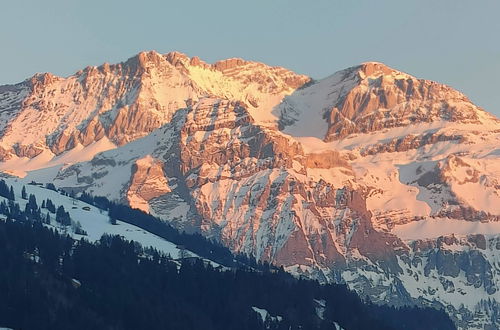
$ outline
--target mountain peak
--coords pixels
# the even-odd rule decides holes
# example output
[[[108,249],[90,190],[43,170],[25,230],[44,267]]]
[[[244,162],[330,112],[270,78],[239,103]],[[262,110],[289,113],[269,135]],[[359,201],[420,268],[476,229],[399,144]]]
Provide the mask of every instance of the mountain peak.
[[[479,124],[497,122],[494,117],[475,105],[462,93],[446,85],[428,80],[420,79],[390,67],[380,62],[367,62],[338,72],[306,88],[286,99],[280,107],[282,127],[293,135],[318,137],[329,141],[342,139],[351,134],[368,133],[396,127],[402,127],[416,124],[443,121],[467,124]]]
[[[179,64],[184,64],[189,62],[190,60],[189,56],[181,52],[176,51],[172,51],[164,55],[164,58],[170,63],[175,66],[177,66]]]
[[[359,66],[359,70],[365,74],[367,76],[371,76],[377,74],[391,74],[397,70],[395,70],[382,63],[378,62],[364,62]]]
[[[379,62],[365,62],[360,64],[360,65],[356,67],[357,71],[362,79],[368,77],[391,76],[397,76],[407,78],[414,78],[413,76],[390,67],[383,63]]]
[[[31,87],[34,90],[38,88],[39,86],[48,85],[60,79],[61,78],[57,76],[47,72],[43,73],[37,73],[34,75],[29,79],[28,78],[28,83]]]
[[[137,54],[136,56],[132,57],[133,61],[137,62],[139,66],[143,67],[147,65],[147,63],[153,63],[158,64],[164,61],[164,57],[159,53],[153,50],[151,51],[144,51]]]

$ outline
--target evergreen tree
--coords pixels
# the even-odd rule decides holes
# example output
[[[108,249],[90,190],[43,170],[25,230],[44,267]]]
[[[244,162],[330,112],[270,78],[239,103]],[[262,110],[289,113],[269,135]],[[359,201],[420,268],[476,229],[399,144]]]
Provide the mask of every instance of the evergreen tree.
[[[31,209],[28,203],[25,206],[24,212],[25,214],[28,218],[29,220],[33,219],[31,217]]]
[[[0,180],[0,196],[4,197],[10,200],[15,200],[15,197],[14,193],[13,188],[11,185],[9,190],[9,187],[4,180]]]
[[[48,211],[54,214],[55,212],[56,214],[56,209],[54,204],[53,203],[50,199],[47,199],[46,203],[46,207]]]
[[[5,182],[4,180],[0,180],[0,196],[4,197],[8,199],[11,199],[10,192],[9,193],[9,188]]]
[[[9,216],[13,219],[20,220],[24,220],[24,216],[21,211],[19,204],[11,200],[10,199],[8,204],[9,208]]]
[[[29,199],[27,198],[27,194],[25,186],[23,185],[21,192],[21,198],[25,200]]]
[[[74,222],[72,222],[72,228],[75,234],[84,235],[86,235],[86,233],[82,228],[81,223],[78,221]]]
[[[36,203],[36,198],[34,194],[30,194],[29,197],[29,199],[27,205],[30,205],[30,208],[34,210],[38,208],[37,201]]]
[[[3,200],[0,204],[0,214],[7,215],[8,215],[8,210],[7,203],[4,201]]]
[[[46,188],[54,191],[57,191],[57,189],[53,183],[47,183],[46,186]]]
[[[116,218],[108,213],[109,219],[109,221],[112,225],[116,225],[117,223],[117,222]]]
[[[56,222],[61,223],[62,223],[62,219],[64,218],[66,212],[65,211],[64,207],[62,205],[58,207],[56,213]]]

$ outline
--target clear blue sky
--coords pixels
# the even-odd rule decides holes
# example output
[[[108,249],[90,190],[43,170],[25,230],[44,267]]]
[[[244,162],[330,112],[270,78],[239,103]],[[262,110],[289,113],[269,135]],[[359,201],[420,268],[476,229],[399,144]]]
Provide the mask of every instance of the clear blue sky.
[[[240,57],[286,67],[315,78],[322,78],[338,70],[366,61],[378,61],[421,78],[431,79],[453,86],[468,95],[475,103],[500,116],[500,0],[460,0],[378,1],[266,0],[229,1],[107,0],[17,0],[1,2],[0,10],[0,84],[17,83],[37,72],[47,72],[67,76],[88,65],[120,62],[143,50],[156,50],[163,53],[177,50],[210,62],[229,57]]]

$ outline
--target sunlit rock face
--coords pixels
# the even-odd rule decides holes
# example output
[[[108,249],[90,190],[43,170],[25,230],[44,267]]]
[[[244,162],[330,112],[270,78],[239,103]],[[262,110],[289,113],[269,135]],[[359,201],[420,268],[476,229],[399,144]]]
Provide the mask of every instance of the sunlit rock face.
[[[61,187],[101,195],[150,212],[184,230],[198,231],[225,244],[236,252],[241,252],[281,265],[293,273],[326,281],[341,281],[378,303],[435,305],[445,307],[460,328],[480,328],[498,325],[500,230],[500,123],[496,118],[471,103],[465,96],[449,87],[410,76],[379,63],[365,63],[317,81],[280,68],[234,58],[212,64],[178,53],[161,54],[144,52],[122,64],[89,68],[66,79],[43,74],[19,85],[0,87],[1,116],[7,119],[2,127],[2,169],[12,171],[23,155],[33,169],[55,164],[55,160],[66,159],[68,164],[46,176]],[[29,114],[43,116],[51,124],[29,134],[19,126],[36,122]]]
[[[310,105],[315,103],[321,107],[322,115],[328,124],[324,137],[326,141],[338,140],[354,133],[369,133],[395,127],[402,127],[414,124],[442,121],[480,124],[485,121],[496,120],[491,116],[470,102],[466,96],[450,87],[431,81],[416,78],[388,67],[381,63],[369,62],[339,72],[319,82],[288,98],[281,108],[283,114],[287,119],[285,123],[292,124],[301,117],[295,115],[303,110],[302,104]],[[312,102],[306,99],[325,92],[328,94],[323,99]]]
[[[261,63],[232,59],[209,65],[197,58],[190,58],[183,54],[174,52],[163,55],[155,52],[143,52],[120,64],[107,64],[97,67],[88,67],[67,78],[56,77],[50,74],[39,74],[17,85],[3,86],[0,90],[0,145],[3,149],[2,160],[18,157],[33,158],[45,151],[58,155],[79,145],[87,146],[105,137],[115,145],[120,146],[148,134],[171,120],[176,111],[203,97],[212,96],[227,99],[237,99],[253,108],[273,107],[284,97],[311,79],[280,67],[270,67]]]

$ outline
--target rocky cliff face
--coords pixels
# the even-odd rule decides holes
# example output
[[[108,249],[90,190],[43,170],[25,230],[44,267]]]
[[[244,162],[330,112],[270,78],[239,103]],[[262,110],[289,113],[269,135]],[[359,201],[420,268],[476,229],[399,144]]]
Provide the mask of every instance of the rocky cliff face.
[[[313,277],[323,281],[341,281],[378,303],[435,305],[446,308],[461,328],[496,327],[499,323],[500,274],[499,270],[500,164],[500,125],[497,119],[475,106],[460,93],[437,83],[420,80],[377,63],[369,63],[345,70],[316,82],[282,69],[237,59],[226,60],[211,65],[179,53],[166,54],[144,53],[124,64],[93,69],[103,71],[131,70],[124,77],[137,76],[140,82],[131,99],[124,93],[121,109],[110,113],[97,110],[87,126],[76,125],[69,141],[80,141],[74,147],[49,141],[62,141],[55,132],[46,135],[46,145],[62,159],[82,148],[81,132],[95,132],[88,147],[105,139],[113,143],[112,150],[93,155],[91,160],[60,168],[28,174],[28,178],[48,178],[55,172],[54,183],[66,189],[106,196],[152,213],[186,230],[194,230],[221,241],[235,251],[249,253],[261,260],[271,261],[298,275]],[[30,86],[25,84],[4,87],[4,102],[10,110],[1,113],[17,124],[16,107],[27,102],[20,95],[31,92]],[[4,141],[14,141],[12,125],[5,127]],[[147,74],[155,78],[145,84]],[[44,143],[33,142],[37,147],[44,148]],[[27,144],[19,144],[14,148],[23,149]]]
[[[285,69],[239,59],[226,60],[209,65],[196,58],[190,58],[180,53],[159,54],[155,52],[143,52],[122,63],[114,65],[106,64],[99,67],[89,67],[65,79],[48,74],[38,74],[22,83],[12,86],[3,86],[0,92],[0,118],[2,123],[0,139],[1,156],[3,161],[20,157],[34,158],[44,152],[59,155],[78,146],[88,146],[105,137],[118,147],[148,134],[171,120],[174,113],[202,97],[209,96],[239,100],[257,111],[261,106],[272,107],[298,87],[309,81],[308,77],[295,74]]]

